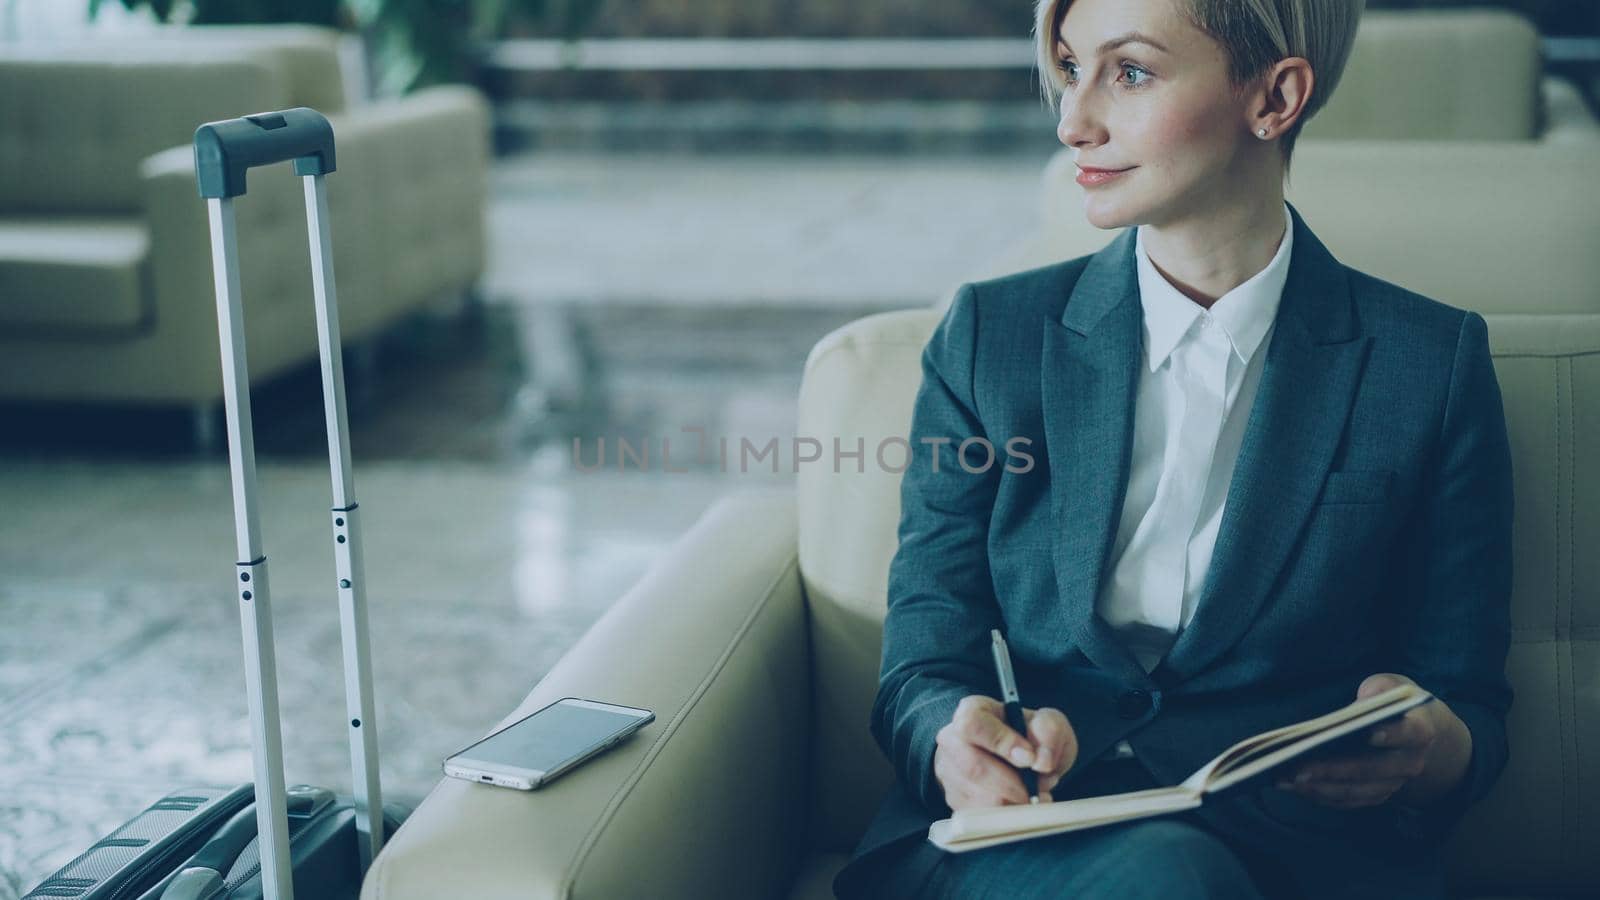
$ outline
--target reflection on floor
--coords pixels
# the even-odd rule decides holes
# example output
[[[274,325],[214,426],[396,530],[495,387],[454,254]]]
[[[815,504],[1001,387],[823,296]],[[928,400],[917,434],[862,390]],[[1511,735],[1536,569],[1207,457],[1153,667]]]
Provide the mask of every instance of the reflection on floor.
[[[440,760],[495,727],[565,651],[719,496],[732,491],[786,488],[792,474],[724,471],[715,458],[694,459],[692,429],[760,444],[793,437],[797,388],[807,351],[825,333],[867,313],[933,303],[967,267],[982,266],[1028,226],[1037,162],[780,159],[679,161],[643,157],[500,160],[494,175],[490,267],[479,304],[421,315],[346,357],[356,495],[362,507],[385,798],[416,801],[440,778]],[[225,456],[193,449],[188,411],[8,405],[0,410],[0,897],[12,900],[166,792],[191,782],[240,783],[252,777],[238,616],[232,595],[233,517]],[[328,509],[329,486],[318,375],[314,363],[253,390],[263,534],[271,564],[287,779],[350,791]],[[650,469],[618,471],[617,439],[652,448]],[[586,465],[607,439],[605,470],[586,474],[573,469],[573,438]],[[671,467],[656,456],[670,439]]]

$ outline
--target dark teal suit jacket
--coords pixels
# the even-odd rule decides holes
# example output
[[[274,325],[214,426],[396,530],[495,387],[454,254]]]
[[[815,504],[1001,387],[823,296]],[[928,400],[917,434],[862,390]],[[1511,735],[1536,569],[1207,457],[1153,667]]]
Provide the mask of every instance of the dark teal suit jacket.
[[[1191,621],[1160,665],[1148,675],[1096,611],[1129,478],[1134,406],[1142,356],[1142,318],[1131,226],[1097,254],[962,287],[922,354],[923,380],[914,405],[897,550],[890,567],[879,688],[868,725],[898,779],[834,887],[841,897],[855,896],[882,875],[895,884],[915,883],[942,852],[925,841],[928,824],[951,813],[932,768],[936,736],[967,693],[998,695],[988,633],[999,627],[1008,638],[1024,706],[1061,708],[1076,731],[1080,754],[1062,784],[1122,738],[1163,784],[1176,784],[1237,740],[1348,704],[1367,675],[1403,673],[1447,703],[1473,734],[1471,767],[1455,793],[1420,814],[1391,804],[1343,811],[1264,785],[1207,804],[1199,811],[1218,827],[1286,843],[1284,853],[1338,855],[1342,866],[1381,869],[1403,853],[1431,854],[1468,805],[1488,791],[1508,760],[1505,719],[1513,694],[1504,672],[1510,634],[1512,485],[1508,433],[1482,318],[1348,268],[1332,256],[1290,204],[1295,236],[1288,277],[1201,598]],[[973,436],[985,437],[1000,455],[985,469],[981,445],[969,446],[963,467],[956,446]],[[1033,468],[1004,450],[1017,437]]]

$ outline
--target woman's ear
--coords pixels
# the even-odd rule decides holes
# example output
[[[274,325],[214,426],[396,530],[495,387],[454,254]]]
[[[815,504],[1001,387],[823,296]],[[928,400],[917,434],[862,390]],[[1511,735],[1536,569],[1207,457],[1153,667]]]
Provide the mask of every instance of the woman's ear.
[[[1279,61],[1267,70],[1260,79],[1260,94],[1254,99],[1250,129],[1259,136],[1262,128],[1267,129],[1267,138],[1278,136],[1291,129],[1304,113],[1315,89],[1315,76],[1309,62],[1301,57],[1290,57]]]

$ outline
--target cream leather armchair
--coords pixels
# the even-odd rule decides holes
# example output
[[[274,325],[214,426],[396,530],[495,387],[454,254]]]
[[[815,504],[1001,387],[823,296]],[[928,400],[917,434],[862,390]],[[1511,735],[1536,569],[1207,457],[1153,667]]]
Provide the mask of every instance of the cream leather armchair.
[[[894,777],[867,729],[880,656],[888,564],[897,541],[898,476],[872,466],[870,450],[865,472],[801,466],[794,491],[745,491],[722,500],[590,631],[496,728],[565,695],[583,696],[648,707],[658,718],[633,738],[539,791],[527,794],[444,778],[392,837],[366,877],[363,900],[426,898],[830,898],[832,883]],[[1600,859],[1591,852],[1600,828],[1586,812],[1600,807],[1600,563],[1584,549],[1600,543],[1600,419],[1600,314],[1551,316],[1487,315],[1510,428],[1516,480],[1514,640],[1508,668],[1517,696],[1510,713],[1511,757],[1501,780],[1458,832],[1452,850],[1452,875],[1464,896],[1591,896],[1600,889]],[[940,314],[920,308],[866,317],[822,339],[809,356],[801,392],[799,434],[873,448],[886,437],[906,434],[920,373],[919,355]]]
[[[142,39],[0,46],[0,233],[0,399],[187,406],[214,425],[220,408],[221,378],[207,213],[193,174],[192,135],[200,123],[302,104],[327,113],[336,134],[338,170],[328,181],[339,308],[347,345],[359,347],[363,338],[420,307],[459,295],[473,285],[485,266],[489,116],[486,101],[468,87],[436,87],[401,99],[346,107],[337,56],[337,33],[312,27],[175,28]],[[252,384],[317,357],[303,195],[289,165],[252,171],[237,216]]]

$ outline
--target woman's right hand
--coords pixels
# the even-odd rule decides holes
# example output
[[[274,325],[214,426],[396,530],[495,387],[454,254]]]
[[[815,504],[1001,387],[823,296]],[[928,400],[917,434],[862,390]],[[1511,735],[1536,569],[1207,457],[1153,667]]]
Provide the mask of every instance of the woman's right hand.
[[[1023,709],[1028,735],[1020,735],[1006,723],[1003,703],[986,695],[968,695],[961,700],[950,722],[937,733],[933,765],[936,778],[944,789],[946,801],[952,810],[1029,803],[1018,765],[1027,765],[1037,773],[1040,802],[1051,802],[1050,791],[1075,761],[1078,749],[1076,735],[1063,712],[1053,708]],[[1013,752],[1020,750],[1025,755],[1019,763],[1011,762]]]

